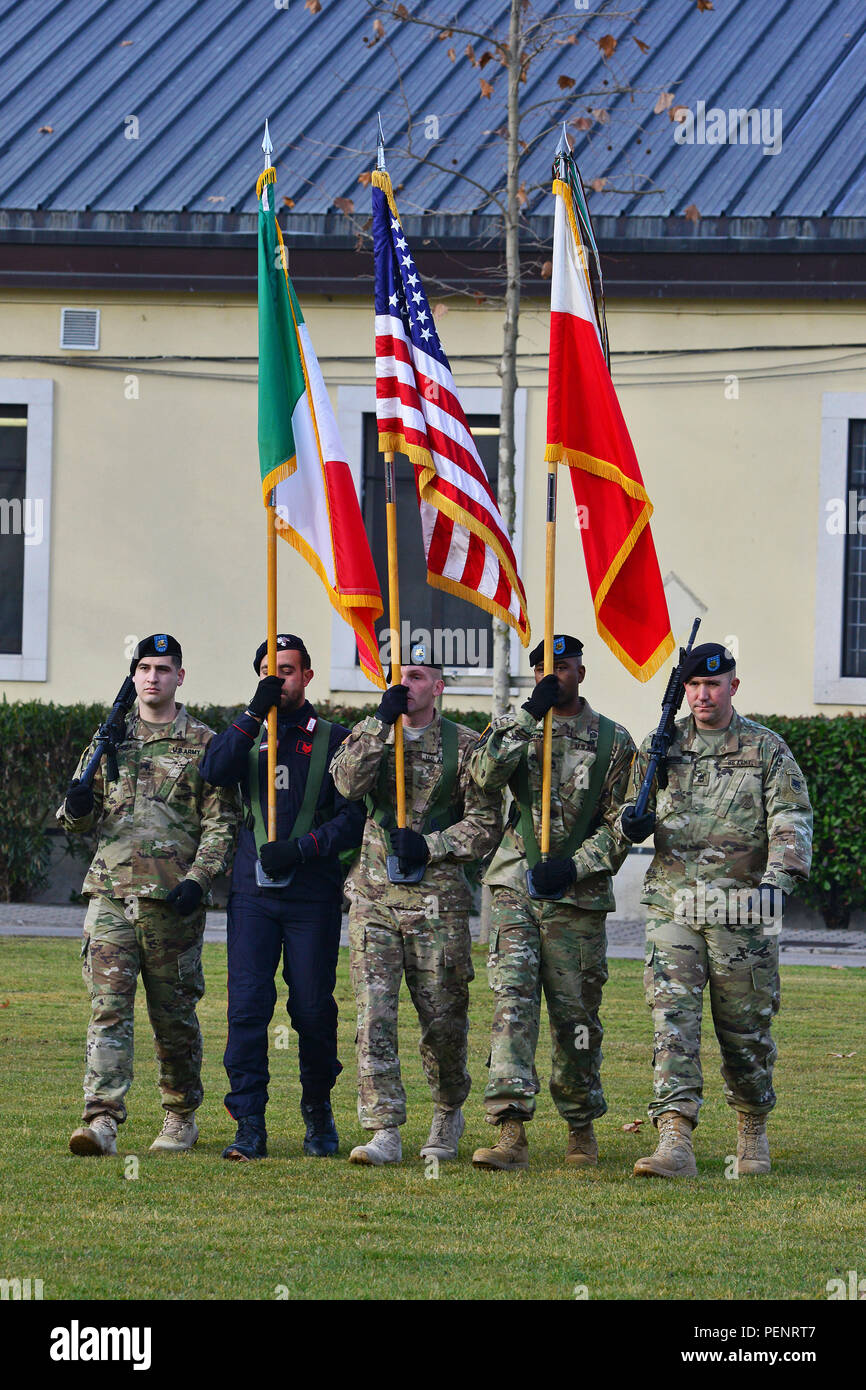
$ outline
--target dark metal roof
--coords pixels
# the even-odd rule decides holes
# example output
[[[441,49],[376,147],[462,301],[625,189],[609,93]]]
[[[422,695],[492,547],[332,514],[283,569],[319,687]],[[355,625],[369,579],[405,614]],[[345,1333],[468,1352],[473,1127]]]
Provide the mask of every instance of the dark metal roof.
[[[505,148],[493,129],[504,121],[505,70],[493,59],[480,71],[464,55],[466,37],[440,40],[435,30],[386,18],[385,36],[376,43],[366,0],[324,0],[317,15],[300,0],[172,0],[63,0],[0,0],[0,207],[6,227],[74,229],[81,220],[117,233],[132,225],[168,235],[194,227],[236,234],[250,232],[263,122],[269,116],[279,178],[277,196],[294,201],[284,223],[302,235],[339,234],[357,230],[333,200],[351,198],[358,218],[367,217],[370,195],[357,177],[371,167],[377,108],[381,111],[401,213],[438,215],[436,236],[448,231],[478,234],[496,210],[480,191],[502,187]],[[644,236],[764,236],[773,225],[800,237],[834,237],[862,236],[866,214],[866,6],[862,0],[714,0],[714,9],[700,11],[692,0],[647,0],[625,19],[622,0],[591,0],[598,14],[588,20],[572,0],[533,0],[532,13],[572,20],[578,43],[556,44],[533,61],[521,93],[525,138],[536,143],[522,162],[528,214],[542,236],[548,228],[550,166],[560,120],[591,119],[589,131],[570,125],[584,181],[607,180],[589,199],[602,234],[629,229]],[[781,149],[773,155],[760,144],[676,144],[669,112],[653,113],[662,92],[672,94],[675,107],[766,110],[767,134],[781,118]],[[410,11],[488,34],[503,33],[509,8],[505,0],[408,0]],[[618,41],[606,62],[596,41],[608,33]],[[411,146],[426,162],[406,159],[407,112],[411,113]],[[491,98],[481,96],[480,76],[494,85]],[[609,96],[619,82],[632,90]],[[682,220],[696,207],[700,221]],[[575,79],[563,92],[560,77]]]

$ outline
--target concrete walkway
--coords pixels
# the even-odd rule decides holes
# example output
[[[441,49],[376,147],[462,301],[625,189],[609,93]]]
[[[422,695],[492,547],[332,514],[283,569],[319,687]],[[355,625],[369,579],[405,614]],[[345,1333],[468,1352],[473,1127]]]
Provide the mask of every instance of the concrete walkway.
[[[837,930],[817,929],[813,924],[790,924],[786,921],[782,928],[780,942],[782,964],[792,965],[827,965],[837,967],[866,967],[866,929]],[[80,937],[85,909],[79,906],[32,904],[0,904],[0,936]],[[644,952],[644,924],[640,921],[630,921],[611,916],[607,923],[609,957],[642,959]],[[226,912],[211,910],[207,915],[205,941],[224,942],[226,934]],[[474,939],[478,938],[479,918],[470,918],[470,928]],[[348,946],[347,918],[343,918],[341,945]]]

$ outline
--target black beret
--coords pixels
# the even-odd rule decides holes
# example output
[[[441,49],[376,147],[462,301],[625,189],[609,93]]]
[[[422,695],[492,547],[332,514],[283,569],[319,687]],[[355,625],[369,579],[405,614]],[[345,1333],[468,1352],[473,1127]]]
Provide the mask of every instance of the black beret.
[[[581,657],[583,653],[583,645],[580,639],[569,635],[557,634],[553,640],[553,650],[554,658],[569,657]],[[542,640],[529,654],[529,663],[532,668],[544,661],[544,644]]]
[[[410,646],[408,658],[405,662],[401,662],[401,666],[418,666],[432,669],[441,672],[442,668],[441,663],[431,660],[432,651],[429,644],[425,642],[417,642]],[[389,664],[387,678],[390,685],[392,668]]]
[[[277,653],[283,650],[294,650],[300,652],[304,666],[308,669],[310,665],[309,654],[302,639],[292,634],[278,634],[276,639]],[[267,652],[268,644],[266,640],[261,643],[256,652],[253,663],[254,671],[259,674],[261,663]]]
[[[683,682],[702,676],[715,676],[732,670],[735,666],[735,660],[726,647],[716,643],[703,643],[692,650],[683,665],[681,674]]]
[[[130,666],[130,674],[133,675],[139,660],[145,657],[169,655],[177,657],[178,662],[182,662],[182,652],[180,644],[170,634],[154,634],[140,641],[136,646],[133,653]]]

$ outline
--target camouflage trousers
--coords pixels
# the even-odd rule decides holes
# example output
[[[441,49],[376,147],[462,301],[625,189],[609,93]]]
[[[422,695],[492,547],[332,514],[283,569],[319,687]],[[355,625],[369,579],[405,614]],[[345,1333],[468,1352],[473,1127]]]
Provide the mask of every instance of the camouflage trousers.
[[[83,977],[91,999],[91,1016],[87,1035],[84,1122],[103,1112],[113,1115],[120,1124],[126,1120],[125,1097],[133,1078],[133,1022],[137,978],[141,974],[159,1062],[159,1083],[164,1109],[182,1112],[198,1108],[203,1096],[201,1077],[202,1041],[195,1006],[204,993],[201,950],[205,919],[204,907],[184,919],[161,901],[144,898],[113,899],[101,896],[92,897],[85,919],[82,955]]]
[[[755,928],[705,924],[697,928],[653,915],[646,924],[645,996],[654,1016],[654,1098],[647,1110],[654,1123],[664,1111],[678,1111],[696,1124],[703,1096],[700,1051],[703,991],[708,981],[712,1017],[722,1056],[721,1070],[727,1103],[741,1112],[767,1114],[776,1104],[771,1075],[777,1051],[770,1035],[771,1020],[779,1008],[778,936]]]
[[[527,895],[508,888],[493,888],[488,980],[495,997],[488,1083],[483,1097],[488,1121],[495,1124],[507,1113],[528,1121],[534,1115],[539,1085],[535,1064],[543,990],[549,1015],[552,1052],[550,1091],[558,1111],[569,1124],[581,1126],[604,1114],[607,1108],[600,1079],[602,1028],[599,1017],[603,986],[607,979],[605,912],[584,910],[573,905],[530,899]]]
[[[441,911],[434,889],[421,901],[406,907],[390,906],[353,893],[349,919],[350,967],[357,1008],[358,1117],[363,1128],[371,1130],[405,1124],[406,1104],[398,1052],[398,998],[403,974],[421,1025],[420,1056],[434,1102],[451,1107],[463,1104],[472,1084],[467,1070],[468,984],[474,978],[467,911]]]

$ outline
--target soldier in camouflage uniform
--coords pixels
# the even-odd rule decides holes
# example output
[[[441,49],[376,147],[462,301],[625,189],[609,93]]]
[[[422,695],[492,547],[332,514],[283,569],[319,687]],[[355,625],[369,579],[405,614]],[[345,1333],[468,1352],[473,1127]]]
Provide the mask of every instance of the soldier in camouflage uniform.
[[[471,729],[442,720],[433,703],[444,687],[440,668],[428,662],[425,648],[414,646],[400,684],[387,689],[376,715],[359,722],[334,756],[330,771],[337,789],[348,799],[370,798],[360,860],[348,878],[351,977],[358,1010],[357,1052],[359,1079],[358,1115],[363,1129],[374,1132],[371,1141],[352,1150],[350,1161],[377,1165],[403,1158],[399,1129],[406,1121],[405,1095],[401,1080],[397,1030],[398,998],[403,973],[421,1023],[420,1052],[434,1102],[433,1123],[421,1156],[455,1159],[464,1124],[461,1108],[471,1086],[467,1069],[468,985],[473,977],[468,919],[472,897],[461,867],[482,858],[495,848],[501,833],[500,797],[479,791],[468,774],[468,757],[478,738]],[[404,716],[407,829],[393,829],[396,791],[393,723]],[[427,863],[424,879],[416,884],[391,884],[386,873],[386,858],[394,851],[403,867]],[[448,808],[443,804],[450,763],[453,776]]]
[[[472,1161],[483,1169],[527,1168],[529,1162],[524,1123],[533,1118],[539,1085],[535,1064],[542,988],[548,1007],[552,1044],[551,1095],[570,1132],[565,1159],[574,1166],[596,1166],[598,1152],[592,1121],[607,1111],[600,1078],[602,1028],[599,1018],[602,988],[607,978],[605,915],[615,907],[611,880],[628,852],[613,829],[628,782],[635,744],[626,730],[597,714],[578,692],[585,675],[580,641],[558,634],[554,639],[554,674],[543,676],[543,643],[530,654],[537,686],[520,711],[496,718],[472,756],[469,769],[481,789],[501,792],[509,783],[524,807],[515,799],[501,846],[484,878],[493,891],[488,978],[495,997],[489,1077],[484,1099],[488,1123],[501,1126],[497,1145],[477,1150]],[[543,718],[553,708],[551,804],[551,857],[533,869],[533,881],[541,892],[563,892],[558,901],[531,898],[526,885],[527,855],[535,859],[541,832]],[[597,778],[607,768],[597,789],[591,785],[602,729],[606,728]]]
[[[697,1175],[692,1138],[702,1100],[700,1045],[703,989],[709,980],[712,1015],[722,1054],[726,1100],[738,1112],[738,1174],[766,1173],[771,1169],[765,1118],[776,1102],[771,1075],[776,1052],[769,1029],[779,1007],[778,936],[785,897],[810,873],[812,818],[805,779],[783,740],[770,730],[735,713],[731,700],[739,685],[733,656],[717,643],[694,648],[682,671],[691,716],[678,721],[666,762],[667,786],[653,791],[645,817],[636,817],[632,804],[624,807],[619,824],[626,839],[636,843],[655,830],[655,854],[646,876],[642,901],[648,905],[645,993],[654,1018],[654,1097],[648,1113],[660,1132],[656,1152],[637,1161],[637,1176],[681,1177]],[[632,772],[628,798],[635,800],[649,762],[649,736],[641,747]]]
[[[92,1008],[86,1047],[85,1102],[82,1126],[71,1135],[70,1148],[76,1154],[116,1154],[116,1127],[126,1119],[125,1097],[133,1077],[133,1018],[137,976],[141,972],[159,1063],[164,1125],[151,1150],[173,1152],[191,1149],[198,1136],[194,1113],[202,1101],[201,1066],[202,1044],[195,1006],[204,992],[201,956],[206,900],[212,881],[229,867],[240,809],[236,791],[214,789],[203,781],[197,768],[214,731],[193,718],[173,698],[184,677],[180,644],[167,634],[157,634],[136,646],[131,665],[139,707],[128,716],[124,739],[117,750],[118,780],[106,781],[101,766],[90,789],[77,782],[94,746],[85,751],[56,819],[71,833],[99,828],[98,846],[81,891],[91,898],[84,924],[83,973]]]

